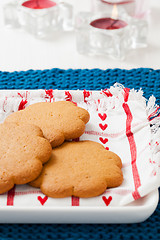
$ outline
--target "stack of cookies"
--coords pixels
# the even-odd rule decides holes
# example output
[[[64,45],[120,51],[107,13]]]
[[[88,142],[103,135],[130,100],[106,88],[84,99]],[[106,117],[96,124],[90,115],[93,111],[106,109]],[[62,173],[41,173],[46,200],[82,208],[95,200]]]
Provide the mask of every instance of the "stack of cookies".
[[[123,177],[121,169],[122,165],[121,159],[114,153],[106,150],[102,145],[96,142],[88,141],[81,141],[77,142],[72,140],[80,137],[85,132],[85,125],[90,119],[89,113],[85,109],[78,107],[72,102],[61,101],[53,103],[43,102],[31,105],[25,109],[14,113],[8,116],[3,124],[0,125],[0,137],[1,141],[0,150],[1,154],[0,161],[0,194],[4,193],[11,189],[16,184],[24,184],[28,183],[34,187],[39,187],[44,194],[50,197],[59,198],[71,196],[84,197],[92,197],[100,195],[105,191],[107,187],[117,187],[122,183]]]

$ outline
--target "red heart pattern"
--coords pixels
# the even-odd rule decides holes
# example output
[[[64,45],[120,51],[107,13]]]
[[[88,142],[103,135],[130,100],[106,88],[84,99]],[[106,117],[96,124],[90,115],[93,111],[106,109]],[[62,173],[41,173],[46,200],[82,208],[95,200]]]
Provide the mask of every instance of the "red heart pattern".
[[[105,120],[107,116],[105,112],[103,115],[100,113],[98,113],[98,115],[101,119],[103,122]]]
[[[103,139],[101,136],[99,139],[103,144],[106,144],[108,141],[108,139],[106,138]]]
[[[103,131],[107,128],[107,127],[109,125],[105,124],[104,125],[100,123],[99,126]]]
[[[102,113],[98,113],[98,115],[103,122],[107,117],[106,113],[100,114]],[[99,137],[99,140],[104,144],[106,144],[108,141],[108,139],[106,138]],[[103,131],[109,126],[106,124],[101,124],[100,122],[99,126]],[[107,148],[106,146],[106,150],[109,150],[108,146]]]
[[[109,207],[109,203],[110,204],[112,200],[112,196],[109,196],[107,199],[104,195],[102,198],[103,200],[107,207],[108,205]]]
[[[46,195],[43,199],[41,196],[38,196],[37,198],[41,204],[42,205],[46,204],[45,203],[48,199],[48,197]]]

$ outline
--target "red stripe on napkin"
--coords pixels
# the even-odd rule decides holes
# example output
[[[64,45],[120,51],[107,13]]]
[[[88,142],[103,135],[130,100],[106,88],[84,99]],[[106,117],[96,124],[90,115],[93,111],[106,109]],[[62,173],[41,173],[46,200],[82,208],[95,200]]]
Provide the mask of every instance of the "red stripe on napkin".
[[[76,197],[72,196],[71,199],[71,205],[74,206],[79,206],[80,204],[80,202],[79,197]],[[79,142],[79,138],[75,138],[77,139],[73,139],[72,141]]]
[[[131,156],[132,162],[132,170],[134,183],[135,187],[135,191],[132,194],[132,195],[135,200],[141,197],[137,189],[141,186],[140,176],[139,175],[136,163],[137,157],[137,150],[135,141],[134,136],[131,130],[131,125],[133,118],[132,114],[128,105],[129,104],[123,103],[123,108],[127,116],[126,123],[126,135],[128,139],[130,147]],[[126,96],[126,99],[128,99],[128,96]]]
[[[66,98],[65,96],[66,101],[72,101],[72,96],[69,91],[65,91]]]
[[[72,101],[73,98],[70,92],[69,91],[65,91],[65,97],[66,95],[65,100],[68,101],[69,101],[73,103],[77,106],[77,103]]]
[[[108,97],[112,97],[113,95],[108,89],[104,89],[103,91],[102,89],[102,94],[103,92],[105,96],[106,95]]]
[[[47,102],[49,98],[49,102],[52,102],[52,99],[54,103],[54,96],[53,89],[46,90],[45,88],[45,94],[46,92],[45,96],[46,102]]]
[[[7,206],[13,206],[14,204],[15,188],[15,185],[9,192],[8,190],[7,199]]]
[[[23,110],[25,109],[25,105],[26,105],[28,101],[26,99],[24,100],[22,99],[19,105],[18,110],[18,111]]]
[[[116,138],[124,134],[125,132],[126,131],[122,131],[118,133],[112,134],[104,133],[104,132],[90,131],[85,131],[85,134],[99,136],[109,137],[112,138]]]
[[[72,196],[72,206],[79,206],[79,197],[76,197]]]
[[[87,91],[84,89],[83,93],[84,99],[85,104],[87,102],[86,98],[88,98],[91,94],[91,92]]]
[[[128,101],[130,89],[128,88],[124,88],[124,101],[127,102]]]

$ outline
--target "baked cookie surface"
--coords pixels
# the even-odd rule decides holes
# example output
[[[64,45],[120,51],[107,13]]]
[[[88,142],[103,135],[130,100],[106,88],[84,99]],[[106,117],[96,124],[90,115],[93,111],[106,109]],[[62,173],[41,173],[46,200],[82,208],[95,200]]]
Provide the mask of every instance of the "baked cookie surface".
[[[41,130],[38,126],[24,124],[20,125],[15,123],[5,123],[0,125],[0,194],[6,192],[12,188],[16,184],[24,184],[29,182],[33,180],[38,177],[42,169],[42,164],[46,162],[50,158],[52,151],[51,145],[50,145],[49,141],[44,138]]]
[[[77,106],[71,102],[62,101],[52,103],[46,102],[36,103],[29,106],[25,109],[14,113],[10,115],[6,118],[5,122],[30,123],[38,126],[42,129],[44,137],[50,141],[53,148],[60,145],[66,140],[77,138],[81,136],[84,132],[85,128],[85,124],[88,122],[90,117],[88,112],[84,109]]]
[[[123,177],[121,169],[122,165],[121,160],[115,153],[108,151],[100,144],[95,142],[89,141],[83,141],[79,142],[68,142],[64,143],[60,146],[52,150],[52,155],[49,161],[45,164],[41,174],[36,180],[30,183],[30,185],[36,187],[40,187],[42,192],[49,197],[60,198],[71,196],[84,197],[92,197],[97,196],[101,194],[105,191],[107,187],[116,187],[120,185],[123,181]]]

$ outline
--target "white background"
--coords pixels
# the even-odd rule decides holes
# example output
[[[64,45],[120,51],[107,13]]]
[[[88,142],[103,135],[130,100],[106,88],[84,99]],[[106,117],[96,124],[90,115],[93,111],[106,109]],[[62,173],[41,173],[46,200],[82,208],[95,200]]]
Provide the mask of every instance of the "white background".
[[[160,0],[150,0],[151,12],[150,23],[150,27],[148,39],[148,47],[144,49],[133,50],[129,53],[124,61],[118,61],[112,60],[107,57],[91,57],[85,56],[78,54],[76,50],[75,39],[75,33],[64,33],[60,37],[55,36],[52,40],[40,40],[36,39],[31,35],[21,30],[13,29],[9,29],[4,26],[3,19],[3,6],[6,1],[4,0],[0,0],[0,71],[9,71],[35,69],[40,69],[61,68],[65,69],[72,68],[74,69],[79,68],[99,68],[103,69],[112,68],[123,68],[128,69],[142,67],[147,67],[156,69],[160,69]],[[89,10],[90,6],[90,0],[69,0],[73,4],[75,8],[75,12],[80,11],[84,11]]]

